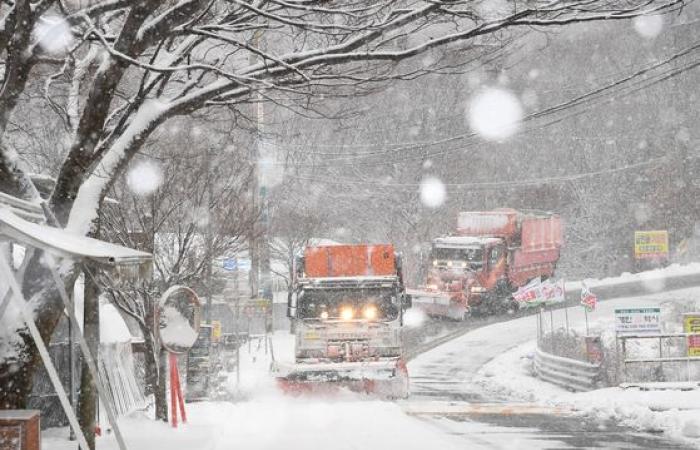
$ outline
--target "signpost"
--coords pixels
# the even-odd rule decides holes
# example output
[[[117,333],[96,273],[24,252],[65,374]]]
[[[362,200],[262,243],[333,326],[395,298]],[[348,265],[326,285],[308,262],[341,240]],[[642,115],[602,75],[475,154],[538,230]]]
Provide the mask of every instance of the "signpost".
[[[638,307],[634,308],[615,308],[615,330],[618,335],[632,335],[652,333],[660,333],[661,329],[661,311],[660,307]]]
[[[685,313],[683,316],[684,333],[700,333],[700,312],[695,312],[693,313]],[[687,356],[692,357],[696,357],[700,356],[700,335],[693,336],[688,336],[687,347]]]

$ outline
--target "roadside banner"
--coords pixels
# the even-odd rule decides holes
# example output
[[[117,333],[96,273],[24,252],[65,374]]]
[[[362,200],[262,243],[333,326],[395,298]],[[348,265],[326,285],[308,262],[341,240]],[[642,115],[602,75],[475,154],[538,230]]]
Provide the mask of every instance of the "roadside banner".
[[[634,238],[635,259],[668,259],[669,255],[668,234],[668,230],[657,230],[653,231],[635,231]]]
[[[542,293],[545,303],[550,304],[556,304],[565,302],[565,281],[562,279],[555,282],[551,280],[547,280],[542,283],[541,288]]]
[[[552,304],[563,303],[565,300],[565,285],[563,279],[556,281],[548,280],[542,281],[539,276],[526,285],[520,288],[513,294],[513,298],[523,306],[528,307],[544,304]]]
[[[541,285],[541,281],[540,277],[537,277],[524,286],[520,287],[513,295],[514,300],[526,307],[528,307],[540,304],[542,300]]]
[[[597,304],[598,299],[596,295],[592,293],[586,284],[582,281],[581,297],[580,304],[589,312],[595,311]]]
[[[695,312],[693,313],[684,313],[683,318],[684,332],[689,333],[700,333],[700,312]],[[700,335],[695,336],[688,336],[688,341],[687,343],[688,347],[687,356],[693,357],[694,356],[700,356]]]

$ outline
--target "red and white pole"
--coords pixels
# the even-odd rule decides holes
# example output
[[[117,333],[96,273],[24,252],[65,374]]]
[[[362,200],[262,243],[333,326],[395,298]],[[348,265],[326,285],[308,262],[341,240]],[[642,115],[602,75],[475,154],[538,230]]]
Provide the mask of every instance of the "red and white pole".
[[[183,424],[187,423],[187,419],[184,401],[184,397],[182,393],[177,361],[177,354],[170,352],[169,357],[171,404],[171,423],[174,428],[177,428],[178,424],[178,405]]]

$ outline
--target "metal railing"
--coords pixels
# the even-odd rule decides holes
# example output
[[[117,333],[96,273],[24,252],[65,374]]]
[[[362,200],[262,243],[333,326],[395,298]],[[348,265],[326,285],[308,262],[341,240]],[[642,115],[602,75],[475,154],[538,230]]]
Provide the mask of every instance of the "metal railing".
[[[534,365],[534,370],[538,377],[544,380],[568,389],[581,392],[596,389],[601,375],[601,366],[597,364],[593,364],[569,358],[562,357],[550,354],[543,351],[538,347],[535,352]]]
[[[686,380],[690,381],[691,375],[690,364],[693,362],[700,362],[700,356],[684,356],[668,355],[664,356],[663,351],[663,340],[683,339],[686,343],[686,355],[688,352],[688,339],[691,337],[699,337],[700,333],[668,333],[662,334],[644,334],[630,335],[618,334],[617,338],[621,343],[623,367],[625,372],[625,380],[627,377],[627,364],[658,364],[660,368],[664,363],[686,363]],[[645,340],[647,339],[659,340],[659,355],[654,357],[628,358],[627,340]]]

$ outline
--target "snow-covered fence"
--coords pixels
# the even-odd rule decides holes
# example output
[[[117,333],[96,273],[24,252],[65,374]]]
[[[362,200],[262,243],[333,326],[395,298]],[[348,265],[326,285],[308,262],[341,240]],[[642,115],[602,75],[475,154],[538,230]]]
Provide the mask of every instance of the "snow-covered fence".
[[[536,350],[534,361],[534,368],[535,372],[541,379],[563,387],[577,391],[586,391],[596,389],[601,375],[601,366],[597,364],[593,364],[569,358],[562,357],[550,354],[543,351],[538,347]]]

